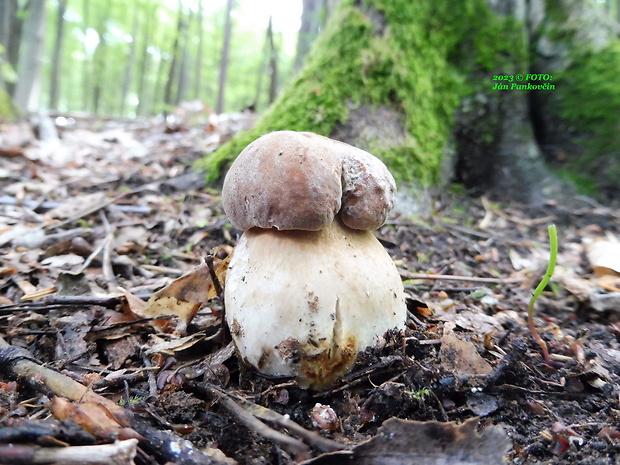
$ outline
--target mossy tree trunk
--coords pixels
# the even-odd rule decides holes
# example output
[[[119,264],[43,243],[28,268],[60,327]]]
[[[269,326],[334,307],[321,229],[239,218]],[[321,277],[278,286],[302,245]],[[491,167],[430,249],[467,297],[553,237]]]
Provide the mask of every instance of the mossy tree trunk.
[[[316,132],[363,148],[383,159],[401,184],[426,187],[457,181],[475,191],[488,193],[502,199],[538,203],[559,193],[549,166],[578,161],[583,165],[587,153],[592,159],[612,161],[618,171],[620,88],[616,77],[620,69],[620,45],[612,24],[593,0],[477,0],[428,2],[405,0],[345,0],[313,47],[305,65],[298,76],[251,131],[242,134],[205,158],[201,166],[207,169],[212,180],[219,178],[236,155],[252,140],[264,133],[285,129]],[[611,69],[600,69],[601,55]],[[508,81],[493,80],[495,76],[507,77]]]

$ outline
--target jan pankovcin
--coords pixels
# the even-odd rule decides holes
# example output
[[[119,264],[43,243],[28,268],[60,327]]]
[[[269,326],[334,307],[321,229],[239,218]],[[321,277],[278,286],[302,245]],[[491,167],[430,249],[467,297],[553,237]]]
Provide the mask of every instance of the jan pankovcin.
[[[533,85],[529,83],[523,84],[511,83],[510,85],[501,83],[496,83],[492,88],[492,90],[555,90],[555,85],[547,83],[542,84],[538,85]]]

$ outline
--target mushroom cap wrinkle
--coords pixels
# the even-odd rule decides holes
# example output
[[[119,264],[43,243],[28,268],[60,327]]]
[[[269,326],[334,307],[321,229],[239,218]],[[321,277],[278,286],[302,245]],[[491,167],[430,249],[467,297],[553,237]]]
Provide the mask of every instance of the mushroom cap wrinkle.
[[[404,329],[406,317],[403,286],[398,272],[392,260],[383,247],[370,231],[352,229],[336,220],[319,231],[282,231],[254,228],[245,232],[238,242],[229,266],[225,286],[226,319],[240,356],[259,371],[267,375],[295,377],[301,386],[319,387],[324,386],[350,369],[359,352],[380,342],[381,336],[391,328]]]
[[[342,150],[347,155],[342,157],[343,167],[342,183],[343,191],[342,208],[340,214],[343,222],[348,226],[355,229],[375,230],[384,224],[390,211],[394,207],[396,188],[395,181],[388,169],[379,159],[365,151],[343,143],[337,143],[344,146]]]
[[[329,224],[339,212],[343,222],[350,228],[372,230],[381,227],[394,204],[396,189],[395,181],[388,169],[380,160],[369,153],[349,145],[310,132],[278,131],[264,135],[247,146],[233,163],[225,178],[222,193],[224,208],[233,224],[240,229],[246,230],[252,227],[316,231]]]

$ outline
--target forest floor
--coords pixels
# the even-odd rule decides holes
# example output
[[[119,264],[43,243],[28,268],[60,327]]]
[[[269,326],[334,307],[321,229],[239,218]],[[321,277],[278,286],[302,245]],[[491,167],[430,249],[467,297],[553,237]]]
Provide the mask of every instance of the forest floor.
[[[414,218],[394,215],[376,234],[395,261],[404,281],[410,313],[407,331],[387,334],[387,346],[361,354],[352,372],[322,391],[303,390],[290,380],[264,378],[240,364],[221,318],[222,304],[211,275],[222,272],[239,234],[226,220],[217,190],[205,189],[202,178],[190,169],[193,162],[248,123],[246,115],[236,115],[208,123],[173,126],[160,123],[81,121],[61,129],[61,139],[35,140],[28,124],[2,123],[0,150],[0,463],[106,463],[177,464],[353,463],[480,464],[620,464],[620,210],[602,206],[586,198],[574,199],[570,208],[556,201],[537,208],[497,204],[454,191],[435,198],[430,214]],[[547,266],[550,254],[547,226],[557,225],[560,245],[555,274],[535,306],[535,322],[552,355],[548,366],[527,326],[527,305]]]

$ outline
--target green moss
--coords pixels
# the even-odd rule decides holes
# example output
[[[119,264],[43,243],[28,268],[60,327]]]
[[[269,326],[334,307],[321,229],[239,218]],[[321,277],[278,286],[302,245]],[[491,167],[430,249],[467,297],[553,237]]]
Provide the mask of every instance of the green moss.
[[[588,137],[581,137],[575,141],[585,148],[586,154],[578,159],[576,169],[584,169],[594,175],[601,165],[607,170],[613,170],[612,177],[620,178],[620,92],[618,88],[618,70],[620,70],[620,42],[616,40],[600,51],[580,50],[573,55],[570,66],[557,76],[557,90],[562,98],[561,116],[572,124],[578,133],[587,133]]]
[[[364,104],[372,107],[388,105],[402,111],[406,136],[400,145],[386,149],[378,142],[366,148],[385,162],[398,181],[412,181],[426,186],[439,181],[443,153],[450,137],[455,112],[462,98],[490,85],[491,73],[508,72],[504,63],[514,63],[514,55],[523,51],[526,47],[515,47],[516,23],[498,18],[488,8],[484,0],[465,2],[412,2],[408,0],[344,0],[338,12],[332,17],[326,30],[315,44],[306,64],[297,79],[286,89],[252,130],[241,134],[202,160],[197,167],[207,171],[209,182],[218,179],[229,164],[245,146],[262,134],[276,130],[310,131],[329,136],[337,124],[347,120],[349,108]],[[485,74],[485,79],[471,80],[472,70]]]

